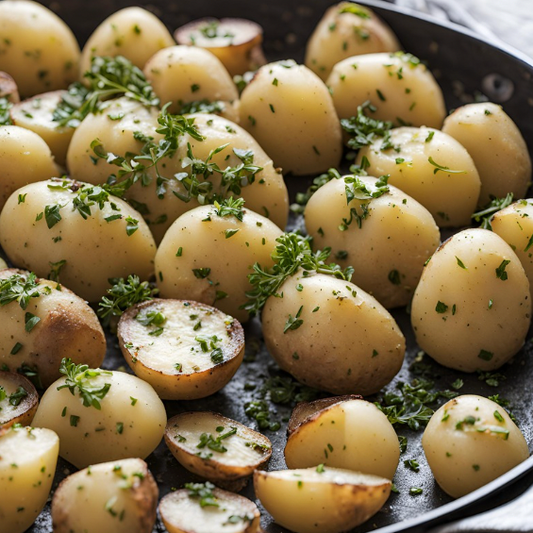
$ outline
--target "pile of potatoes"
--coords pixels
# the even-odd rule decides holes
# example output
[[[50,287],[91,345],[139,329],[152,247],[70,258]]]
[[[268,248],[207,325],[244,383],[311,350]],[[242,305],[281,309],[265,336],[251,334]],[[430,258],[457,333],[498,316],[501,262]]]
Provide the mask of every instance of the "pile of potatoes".
[[[156,520],[159,489],[145,461],[164,438],[172,456],[203,483],[191,483],[160,500],[158,513],[169,532],[260,533],[259,510],[253,502],[235,494],[252,478],[257,497],[276,522],[297,533],[346,531],[366,521],[384,506],[401,455],[396,431],[380,408],[363,398],[379,392],[392,381],[404,363],[406,340],[390,310],[410,305],[411,323],[418,345],[439,364],[462,372],[493,371],[508,363],[523,345],[530,326],[533,266],[533,200],[524,199],[531,179],[531,159],[520,131],[501,106],[488,102],[466,104],[447,116],[443,94],[429,68],[402,48],[392,30],[369,9],[347,1],[330,7],[309,39],[304,65],[289,59],[268,64],[261,50],[262,27],[237,19],[201,19],[170,33],[158,18],[140,7],[125,8],[100,23],[81,51],[71,30],[53,12],[30,0],[0,2],[0,105],[9,113],[0,128],[0,243],[8,262],[0,272],[0,365],[0,521],[10,533],[25,532],[41,512],[50,493],[58,455],[79,469],[56,488],[51,509],[54,531],[151,532]],[[458,498],[491,481],[528,457],[527,441],[504,409],[486,398],[465,394],[443,405],[432,417],[421,439],[428,463],[441,489]],[[187,412],[168,420],[163,401],[193,400],[213,395],[230,381],[243,361],[246,329],[241,326],[259,313],[265,344],[276,363],[301,383],[328,393],[333,397],[297,405],[289,422],[284,471],[267,471],[273,445],[267,437],[215,412]],[[86,92],[99,57],[119,57],[143,87],[142,96],[129,89],[97,101],[88,113],[59,124],[53,112]],[[106,335],[93,308],[134,277],[158,290],[119,309],[110,323],[132,373],[105,369]],[[300,226],[311,239],[285,231],[289,217],[288,180],[325,173],[307,202]],[[517,201],[494,213],[486,229],[470,228],[473,212],[511,193]],[[351,174],[341,175],[338,171],[346,146],[357,151]],[[116,190],[134,176],[133,183],[117,196]],[[441,244],[441,229],[455,233]],[[262,300],[255,309],[250,305],[259,290]]]

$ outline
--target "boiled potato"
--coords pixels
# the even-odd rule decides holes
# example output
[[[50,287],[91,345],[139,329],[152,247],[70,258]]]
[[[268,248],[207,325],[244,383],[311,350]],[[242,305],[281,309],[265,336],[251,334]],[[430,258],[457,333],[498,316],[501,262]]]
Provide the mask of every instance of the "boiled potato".
[[[453,137],[463,145],[471,156],[479,173],[481,181],[481,190],[478,204],[484,207],[493,197],[500,198],[512,191],[515,198],[523,198],[531,181],[532,165],[527,146],[523,137],[517,126],[498,104],[487,102],[469,104],[458,108],[445,119],[442,131]]]
[[[432,257],[424,269],[412,301],[411,320],[418,345],[438,362],[447,367],[467,372],[495,370],[510,360],[523,345],[530,324],[531,304],[529,283],[519,259],[508,244],[495,233],[482,229],[469,229],[456,234],[445,242]]]
[[[133,457],[145,458],[157,447],[163,435],[166,423],[166,415],[164,406],[151,385],[134,376],[118,371],[91,370],[85,365],[75,365],[67,361],[64,365],[65,377],[59,379],[47,389],[42,398],[33,422],[36,427],[46,427],[55,430],[61,440],[60,455],[78,468],[82,468],[95,463]]]
[[[92,465],[67,477],[63,480],[54,493],[51,512],[54,533],[70,533],[74,531],[89,533],[111,532],[116,533],[151,533],[155,524],[158,493],[157,485],[145,462],[137,457],[116,461]]]
[[[242,91],[240,105],[240,122],[253,136],[273,160],[275,165],[283,168],[284,172],[291,172],[296,175],[303,175],[321,172],[338,165],[342,154],[342,137],[340,125],[328,89],[316,74],[303,65],[298,65],[291,61],[283,61],[265,65],[258,70],[251,83]]]
[[[50,10],[36,2],[25,0],[5,0],[0,3],[0,33],[2,40],[0,47],[0,70],[6,71],[15,79],[21,96],[25,98],[42,92],[65,88],[77,78],[80,50],[74,34],[62,20]]]
[[[316,468],[285,470],[273,472],[255,471],[254,476],[254,485],[256,496],[277,523],[297,533],[334,533],[349,530],[366,521],[382,507],[390,494],[391,480],[375,476],[321,465]]]
[[[307,44],[305,62],[306,66],[312,70],[325,81],[328,77],[335,64],[346,58],[359,55],[383,52],[394,52],[401,49],[396,37],[390,27],[371,10],[352,2],[342,2],[330,7],[325,13],[316,27]]]
[[[64,357],[70,357],[77,363],[86,363],[96,368],[103,362],[106,351],[106,338],[96,314],[84,300],[56,281],[36,278],[34,274],[14,269],[0,270],[0,297],[6,303],[0,307],[0,321],[3,326],[0,335],[0,363],[13,370],[19,367],[26,365],[36,372],[41,386],[46,388],[60,377],[59,369],[61,361]],[[27,302],[17,299],[18,291],[31,295]]]
[[[189,301],[156,299],[138,304],[128,309],[121,317],[118,327],[118,335],[121,351],[135,374],[152,385],[161,398],[175,400],[184,399],[191,400],[211,395],[224,387],[233,376],[242,362],[244,354],[244,332],[239,322],[214,307]]]
[[[246,293],[251,287],[247,276],[255,262],[265,265],[273,264],[270,255],[277,239],[283,232],[274,223],[262,216],[246,209],[242,210],[242,220],[224,210],[224,207],[200,206],[187,212],[177,219],[167,232],[158,249],[155,260],[157,283],[162,297],[166,298],[189,299],[212,305],[243,322],[249,318],[248,313],[240,308],[246,301]]]
[[[15,264],[33,271],[39,276],[47,276],[52,265],[65,261],[61,269],[61,281],[78,295],[92,302],[98,301],[106,292],[110,278],[124,277],[133,272],[147,280],[153,271],[153,260],[156,246],[150,231],[139,213],[123,201],[115,197],[111,198],[99,187],[64,179],[57,179],[30,184],[16,191],[8,200],[0,216],[0,242],[11,261]]]
[[[22,533],[31,526],[44,507],[51,489],[57,462],[59,446],[59,440],[57,434],[48,429],[14,426],[0,433],[0,523],[4,533]]]
[[[356,393],[365,395],[375,393],[391,381],[402,365],[405,349],[405,340],[392,316],[371,296],[353,284],[325,274],[306,275],[300,270],[296,275],[287,279],[277,292],[283,294],[282,298],[271,296],[266,302],[262,315],[263,333],[268,350],[282,369],[290,373],[299,381],[307,385],[336,394]]]
[[[452,497],[457,498],[469,493],[495,479],[528,458],[529,452],[526,441],[520,430],[511,419],[505,409],[489,399],[475,395],[462,395],[451,400],[437,410],[433,415],[424,432],[422,443],[428,463],[439,486]]]
[[[289,435],[285,449],[286,464],[290,468],[305,468],[322,464],[392,479],[397,468],[400,452],[397,436],[386,415],[373,404],[364,400],[340,397],[338,402],[318,410],[304,419],[300,423]]]
[[[13,106],[10,112],[14,124],[37,133],[46,143],[49,147],[54,157],[56,163],[64,166],[66,161],[66,153],[74,132],[73,128],[65,126],[60,126],[53,119],[53,112],[60,102],[66,91],[54,91],[35,96]],[[50,177],[55,174],[51,174],[47,177]]]
[[[334,179],[318,190],[310,199],[304,213],[307,232],[313,237],[313,244],[319,249],[330,246],[338,264],[343,268],[351,265],[354,269],[352,282],[371,294],[387,309],[408,304],[417,285],[425,262],[441,243],[439,230],[431,214],[418,202],[393,186],[384,186],[381,197],[377,179],[370,177],[345,176],[341,179]],[[347,202],[347,191],[355,195]]]
[[[370,118],[394,122],[398,126],[426,126],[434,128],[440,128],[446,115],[445,103],[442,92],[430,71],[414,56],[401,52],[393,54],[381,53],[350,57],[336,64],[326,82],[331,91],[335,108],[339,118],[349,118],[357,114],[358,107],[369,101],[377,108]]]
[[[389,141],[381,138],[360,150],[357,160],[360,164],[365,156],[369,161],[368,171],[377,176],[389,174],[389,184],[396,186],[422,204],[433,216],[439,227],[458,227],[470,224],[470,218],[477,205],[480,188],[479,174],[471,157],[463,146],[449,135],[433,129],[423,127],[419,128],[403,127],[392,129]]]
[[[529,281],[530,289],[530,300],[533,301],[533,251],[531,248],[533,245],[533,200],[529,199],[518,201],[494,214],[490,221],[493,231],[509,244],[520,260]]]
[[[241,75],[248,71],[255,71],[266,62],[261,46],[263,38],[263,31],[260,25],[249,20],[234,18],[225,18],[220,20],[207,18],[191,22],[177,29],[174,34],[177,42],[182,45],[190,45],[200,47],[210,51],[221,61],[231,76]]]
[[[46,143],[37,133],[15,125],[0,126],[0,163],[2,179],[0,183],[0,210],[3,208],[9,196],[21,187],[30,183],[46,180],[58,174],[58,170],[49,147]]]
[[[172,102],[169,112],[178,113],[184,104],[206,100],[210,102],[219,101],[223,103],[227,118],[237,122],[238,115],[232,104],[238,101],[238,91],[230,75],[222,63],[214,54],[201,48],[181,45],[162,49],[146,62],[144,69],[145,75],[162,103]]]
[[[0,371],[0,430],[10,427],[17,423],[23,426],[30,425],[32,421],[38,405],[38,394],[32,383],[25,377],[15,372]]]
[[[127,7],[116,12],[103,21],[90,36],[82,50],[80,61],[80,75],[90,70],[91,58],[97,56],[109,56],[114,57],[118,55],[125,57],[141,70],[149,58],[161,49],[175,45],[174,40],[164,25],[155,15],[140,7]]]
[[[259,511],[253,502],[242,496],[216,488],[210,482],[204,483],[192,483],[186,484],[186,488],[172,492],[161,499],[159,507],[159,513],[164,524],[169,533],[261,533]]]
[[[18,88],[16,83],[10,74],[0,71],[0,98],[6,98],[9,102],[14,103],[18,103],[20,100],[20,96],[18,92]]]
[[[264,468],[272,453],[272,444],[268,438],[240,423],[213,412],[189,412],[176,415],[168,421],[165,436],[165,442],[176,459],[188,470],[223,487],[237,491],[242,489],[246,484],[249,476],[258,468]]]

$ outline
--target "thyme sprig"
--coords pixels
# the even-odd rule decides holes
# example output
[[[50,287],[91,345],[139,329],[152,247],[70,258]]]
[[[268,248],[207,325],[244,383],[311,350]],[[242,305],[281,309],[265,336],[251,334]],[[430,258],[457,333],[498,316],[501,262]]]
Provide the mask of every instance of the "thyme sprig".
[[[14,301],[17,301],[22,309],[26,309],[31,299],[40,297],[38,277],[33,273],[31,273],[26,276],[19,274],[14,274],[7,278],[0,280],[0,306],[6,305]]]
[[[356,115],[348,119],[341,119],[341,127],[353,137],[347,142],[349,147],[355,150],[371,144],[379,138],[385,138],[382,148],[383,150],[390,146],[390,131],[393,126],[392,121],[384,121],[373,118],[367,114],[367,110],[371,113],[375,113],[377,108],[368,101],[366,101],[360,106],[358,106]]]

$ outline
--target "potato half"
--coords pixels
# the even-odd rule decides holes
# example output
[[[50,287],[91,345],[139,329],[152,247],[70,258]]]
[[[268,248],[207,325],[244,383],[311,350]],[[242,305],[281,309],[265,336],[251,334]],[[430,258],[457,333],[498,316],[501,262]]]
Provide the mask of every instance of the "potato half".
[[[137,458],[133,458],[92,465],[69,476],[61,482],[54,494],[51,511],[54,533],[70,533],[74,531],[82,531],[86,533],[98,533],[112,531],[116,533],[151,533],[156,521],[156,511],[158,496],[158,489],[156,483],[145,462]]]
[[[0,98],[6,98],[9,102],[13,103],[17,103],[21,100],[18,92],[18,88],[15,81],[12,76],[5,72],[0,71]]]
[[[33,384],[26,378],[18,373],[12,372],[0,371],[0,430],[13,426],[15,424],[26,426],[30,425],[37,409],[39,398],[36,390]]]
[[[26,427],[12,427],[0,433],[0,522],[3,532],[10,533],[22,533],[28,529],[43,509],[49,495],[54,477],[58,455],[59,445],[58,435],[49,429]]]
[[[254,475],[254,487],[257,498],[277,523],[297,533],[334,533],[349,530],[364,522],[379,511],[389,496],[391,488],[391,481],[380,477],[321,465],[317,468],[288,470],[272,472],[256,471]]]
[[[174,400],[183,399],[191,400],[211,395],[224,387],[233,376],[241,364],[244,354],[244,333],[241,325],[237,320],[213,307],[193,301],[156,299],[135,305],[129,309],[122,315],[118,325],[118,335],[121,350],[126,360],[137,376],[150,383],[161,398]]]
[[[76,368],[71,369],[69,373],[70,377],[63,377],[50,386],[43,396],[33,422],[36,427],[46,427],[55,430],[61,440],[60,455],[78,468],[82,468],[95,463],[133,457],[145,458],[157,447],[163,435],[166,423],[166,414],[164,406],[151,385],[136,377],[119,371],[92,370],[86,368],[82,371]],[[89,391],[89,397],[92,401],[88,404],[81,395],[82,391]],[[96,408],[94,401],[101,407]]]
[[[285,449],[285,457],[288,468],[302,468],[315,466],[321,463],[332,466],[384,477],[391,480],[397,468],[400,452],[397,435],[387,418],[374,404],[360,399],[345,398],[341,397],[339,401],[310,415],[301,422],[289,435]]]
[[[266,465],[272,453],[272,444],[268,438],[240,423],[213,412],[189,412],[176,415],[168,421],[165,436],[165,442],[176,459],[188,470],[218,485],[237,491],[242,489],[253,471]]]
[[[253,502],[242,496],[216,488],[211,484],[192,483],[185,486],[189,488],[174,491],[162,498],[158,508],[163,522],[169,533],[261,533],[259,508]]]
[[[437,482],[444,491],[455,498],[465,495],[500,476],[529,457],[529,450],[523,434],[500,405],[484,397],[473,395],[463,395],[453,399],[438,409],[433,415],[424,432],[422,443],[427,460]]]

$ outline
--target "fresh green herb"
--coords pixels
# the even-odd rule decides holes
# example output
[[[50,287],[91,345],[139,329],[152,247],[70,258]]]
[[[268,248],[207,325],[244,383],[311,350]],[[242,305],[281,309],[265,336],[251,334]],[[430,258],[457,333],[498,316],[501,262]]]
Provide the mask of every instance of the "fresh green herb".
[[[39,323],[41,319],[37,316],[36,316],[29,312],[25,312],[25,329],[27,332],[31,332],[34,327]]]
[[[289,316],[284,327],[283,333],[285,334],[286,333],[290,330],[295,330],[299,328],[303,323],[303,320],[299,318],[301,314],[303,307],[301,305],[294,317],[293,316],[289,314]]]
[[[319,473],[323,473],[325,471],[324,464],[320,463],[322,464],[319,464],[316,468],[316,472]]]
[[[14,406],[18,406],[20,404],[22,400],[28,396],[28,393],[23,387],[19,386],[15,392],[14,392],[10,395],[8,400],[10,405]]]
[[[420,468],[419,464],[415,459],[412,459],[408,460],[404,460],[404,466],[415,472],[419,472]]]
[[[458,390],[462,388],[464,384],[464,382],[461,378],[457,378],[451,385],[452,388],[456,390]]]
[[[339,14],[350,13],[364,19],[370,19],[371,15],[369,11],[363,7],[359,5],[354,3],[350,3],[346,2],[339,11]]]
[[[218,347],[213,350],[210,355],[211,361],[216,364],[217,364],[221,363],[224,359],[223,353],[222,349]]]
[[[503,423],[504,421],[504,419],[500,412],[497,410],[494,411],[494,416],[496,419],[498,421]]]
[[[348,142],[348,147],[352,149],[357,150],[363,147],[371,144],[379,138],[384,138],[386,139],[390,137],[390,131],[393,126],[392,121],[383,121],[375,119],[366,114],[367,109],[371,113],[375,113],[377,108],[370,103],[370,101],[367,101],[357,108],[357,115],[348,119],[341,119],[341,126],[351,137]]]
[[[211,271],[211,268],[207,267],[203,267],[205,268],[200,268],[192,269],[192,271],[194,275],[197,279],[204,279],[208,277]]]
[[[17,342],[13,347],[10,353],[11,355],[15,355],[22,349],[23,345],[19,342]]]
[[[491,361],[494,355],[492,352],[482,349],[481,349],[479,354],[478,355],[479,358],[485,361]]]
[[[233,216],[238,220],[242,222],[243,221],[244,213],[243,207],[245,202],[243,198],[237,198],[229,197],[231,198],[224,199],[220,201],[215,200],[214,203],[215,209],[215,213],[220,217],[226,217]],[[232,235],[238,231],[238,230],[231,230],[233,231]]]
[[[10,109],[11,109],[13,105],[6,97],[0,97],[0,126],[9,125],[13,123],[11,119],[10,113]]]
[[[412,495],[419,495],[423,493],[423,489],[421,488],[415,487],[411,487],[409,490],[409,494]]]
[[[209,482],[205,483],[189,483],[185,484],[185,488],[189,490],[189,498],[194,499],[198,499],[199,503],[202,508],[208,506],[215,507],[219,507],[219,504],[217,500],[212,491],[216,486]]]
[[[435,132],[436,131],[430,131],[428,134],[428,135],[425,140],[426,143],[428,143],[433,139]]]
[[[214,114],[218,114],[224,111],[226,107],[224,101],[210,101],[206,99],[196,101],[184,103],[179,101],[180,108],[177,114],[182,115],[199,113]]]
[[[398,270],[394,269],[389,272],[388,277],[389,281],[393,284],[396,285],[400,285],[401,283],[400,274]]]
[[[438,301],[435,310],[438,313],[445,313],[448,309],[448,305],[440,301]]]
[[[504,381],[507,379],[505,375],[497,372],[485,372],[478,370],[478,379],[485,382],[488,386],[495,387],[499,386],[500,381]]]
[[[49,262],[49,263],[51,270],[47,276],[50,280],[58,282],[60,281],[60,273],[63,267],[67,264],[67,260],[61,260],[57,262]]]
[[[117,422],[116,425],[116,430],[118,434],[122,434],[123,432],[124,426],[123,422]]]
[[[70,426],[75,427],[77,427],[78,423],[80,419],[80,417],[76,415],[70,415]]]
[[[15,274],[7,278],[0,280],[0,306],[6,305],[14,301],[17,301],[22,309],[26,309],[31,299],[40,297],[39,286],[36,275],[33,272],[27,275]]]
[[[164,314],[159,311],[148,311],[147,313],[143,314],[140,313],[136,315],[135,319],[140,323],[145,326],[155,325],[160,326],[166,323],[166,318]]]
[[[505,197],[501,198],[492,198],[490,202],[482,209],[472,214],[471,218],[477,223],[481,225],[479,226],[484,229],[492,230],[491,222],[490,221],[494,213],[495,213],[508,206],[512,204],[513,200],[513,193],[508,193]]]
[[[206,447],[214,451],[221,453],[227,452],[227,448],[222,444],[222,441],[228,438],[237,433],[237,427],[233,427],[224,433],[222,433],[216,437],[210,434],[204,433],[200,434],[200,442],[195,446],[199,449],[202,449]]]
[[[456,256],[455,256],[457,263],[459,267],[466,270],[467,268],[461,259],[460,259]]]
[[[508,260],[503,260],[499,267],[495,269],[496,275],[496,277],[504,281],[508,279],[508,274],[505,269],[507,265],[512,261]]]
[[[60,212],[61,206],[57,204],[55,205],[49,205],[45,206],[44,215],[47,226],[50,229],[58,223],[62,218]]]
[[[450,174],[464,174],[468,173],[464,170],[453,170],[448,167],[439,164],[435,162],[431,156],[428,158],[428,162],[435,167],[433,171],[434,174],[437,174],[439,171]]]

